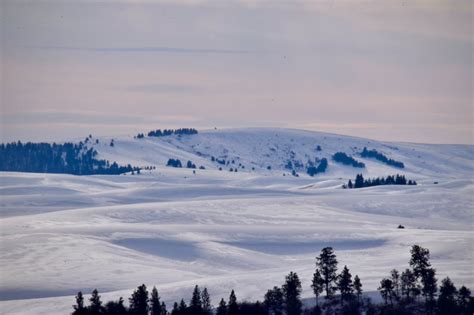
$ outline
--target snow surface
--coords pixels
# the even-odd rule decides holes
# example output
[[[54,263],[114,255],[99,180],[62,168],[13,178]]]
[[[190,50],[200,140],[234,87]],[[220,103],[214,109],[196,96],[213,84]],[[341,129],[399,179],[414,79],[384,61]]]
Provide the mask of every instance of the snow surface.
[[[408,267],[410,245],[417,243],[428,247],[439,278],[449,275],[456,285],[474,286],[473,227],[473,146],[386,143],[365,139],[305,131],[280,129],[235,129],[205,131],[193,136],[135,139],[131,137],[116,138],[114,147],[109,146],[110,138],[100,138],[96,147],[100,158],[138,166],[156,166],[155,170],[136,175],[106,176],[82,176],[0,172],[0,314],[69,314],[78,289],[88,293],[94,288],[98,288],[104,300],[126,298],[140,284],[155,285],[169,307],[174,300],[189,299],[194,285],[207,286],[214,304],[235,288],[238,299],[261,299],[268,288],[281,284],[289,271],[296,271],[302,280],[304,297],[311,297],[310,280],[314,271],[315,257],[324,246],[334,246],[341,267],[347,264],[353,275],[359,274],[366,291],[375,291],[380,281],[393,267],[402,270]],[[360,171],[370,177],[400,173],[418,181],[419,186],[384,186],[344,191],[340,186]],[[329,160],[328,172],[311,178],[301,170],[296,178],[284,167],[288,160],[305,162],[325,157]],[[403,171],[356,155],[365,145],[407,165]],[[329,158],[337,151],[347,152],[368,166],[363,170],[335,163]],[[164,166],[169,158],[179,158],[183,162],[190,160],[207,170],[176,169]],[[211,156],[236,162],[225,166],[211,161]],[[228,172],[240,164],[237,172]],[[407,229],[396,229],[402,223]],[[323,151],[315,151],[318,144]]]

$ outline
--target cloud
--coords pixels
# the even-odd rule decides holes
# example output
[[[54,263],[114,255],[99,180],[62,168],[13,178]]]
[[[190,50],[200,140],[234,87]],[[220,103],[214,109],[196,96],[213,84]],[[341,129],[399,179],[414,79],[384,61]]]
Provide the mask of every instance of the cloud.
[[[263,51],[242,50],[228,49],[200,48],[192,48],[170,47],[159,46],[139,47],[82,47],[60,46],[33,46],[28,48],[43,49],[41,50],[70,51],[92,52],[103,53],[154,53],[187,54],[250,54],[263,53]]]
[[[135,85],[119,87],[116,89],[130,92],[151,93],[155,93],[159,94],[164,93],[196,93],[201,92],[205,90],[203,87],[190,85],[180,84],[172,84],[160,83],[158,84],[147,84]]]
[[[147,127],[215,126],[222,127],[261,126],[314,128],[379,138],[439,142],[472,142],[472,132],[466,126],[472,126],[472,1],[415,1],[406,2],[353,0],[329,1],[211,1],[191,0],[186,2],[137,0],[98,2],[56,1],[42,2],[2,1],[2,34],[2,126],[12,135],[55,135],[67,129],[70,134],[99,133],[143,132]],[[6,113],[18,114],[13,116],[3,117]]]
[[[7,125],[11,125],[24,124],[25,126],[32,125],[42,125],[46,124],[53,125],[63,125],[73,124],[86,126],[119,125],[138,126],[143,125],[165,123],[165,124],[188,123],[197,121],[194,117],[186,115],[168,115],[150,116],[127,114],[120,114],[99,112],[81,111],[69,111],[47,110],[45,111],[36,111],[16,113],[8,113],[3,116],[2,124]]]

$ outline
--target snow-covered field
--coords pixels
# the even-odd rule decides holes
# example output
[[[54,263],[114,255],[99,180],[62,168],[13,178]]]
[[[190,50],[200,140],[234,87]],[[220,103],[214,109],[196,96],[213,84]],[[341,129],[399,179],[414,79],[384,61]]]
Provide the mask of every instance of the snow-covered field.
[[[156,166],[155,170],[136,175],[106,176],[82,176],[0,172],[0,314],[69,314],[78,289],[88,293],[94,288],[98,288],[104,300],[128,297],[134,288],[143,283],[157,286],[167,305],[183,297],[187,300],[195,283],[207,287],[215,303],[235,288],[238,299],[262,299],[266,289],[281,284],[288,271],[296,271],[302,280],[304,297],[311,297],[310,280],[314,271],[315,257],[324,246],[334,246],[341,268],[346,263],[353,274],[359,274],[366,291],[373,291],[393,267],[403,271],[408,265],[410,246],[415,243],[428,247],[439,278],[449,275],[456,285],[474,287],[473,176],[474,147],[463,145],[434,145],[378,142],[372,140],[295,130],[273,129],[209,130],[193,136],[135,139],[128,137],[115,138],[115,147],[109,147],[110,138],[100,138],[96,147],[100,158],[140,166]],[[342,151],[365,163],[364,176],[373,177],[401,173],[418,182],[419,186],[383,186],[345,191],[340,187],[361,170],[335,163],[329,159],[336,151]],[[301,170],[296,178],[284,167],[289,159],[303,162],[325,157],[330,161],[327,173],[309,177]],[[406,169],[400,170],[356,155],[364,146],[377,149],[390,157],[405,163]],[[169,158],[189,159],[206,170],[177,169],[164,166]],[[225,166],[211,161],[211,156],[235,162]],[[228,172],[229,168],[238,166],[238,172]],[[407,229],[396,229],[399,224]]]

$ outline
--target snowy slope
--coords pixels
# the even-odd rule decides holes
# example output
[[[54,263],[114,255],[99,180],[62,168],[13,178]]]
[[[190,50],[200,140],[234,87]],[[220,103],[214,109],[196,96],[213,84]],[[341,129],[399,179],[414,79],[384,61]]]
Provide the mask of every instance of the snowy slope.
[[[89,293],[96,286],[105,300],[129,295],[134,288],[142,283],[156,285],[167,304],[182,297],[188,299],[195,284],[207,286],[215,303],[235,288],[238,299],[261,299],[267,288],[280,285],[290,269],[299,273],[303,283],[303,297],[311,297],[310,281],[314,268],[314,258],[323,246],[331,245],[335,248],[341,267],[345,264],[361,278],[366,291],[373,291],[392,268],[405,269],[409,258],[409,247],[415,243],[428,247],[439,278],[449,275],[456,285],[474,286],[473,262],[473,198],[474,194],[472,146],[383,143],[364,139],[304,131],[275,129],[209,130],[192,136],[145,139],[116,138],[114,147],[109,146],[110,139],[100,138],[96,146],[101,158],[140,166],[155,165],[158,169],[137,175],[107,176],[82,176],[22,173],[0,173],[0,314],[68,314],[78,289]],[[339,186],[359,170],[331,162],[330,156],[337,151],[358,152],[365,146],[376,149],[407,165],[403,171],[375,161],[354,156],[368,165],[363,173],[374,176],[402,173],[417,180],[419,186],[383,186],[345,191]],[[284,167],[292,150],[295,161],[327,157],[330,164],[327,173],[310,177],[301,172],[298,178],[290,175]],[[206,170],[175,169],[164,166],[169,157],[205,166]],[[211,156],[236,162],[223,169],[242,165],[238,172],[218,171],[219,164],[211,161]],[[407,227],[403,230],[395,229],[399,223]],[[319,152],[314,149],[318,144],[323,149]]]
[[[309,160],[327,158],[330,163],[326,177],[352,177],[362,170],[331,161],[331,156],[337,152],[344,152],[365,163],[367,168],[362,172],[370,176],[379,176],[393,174],[399,172],[416,175],[421,177],[454,176],[462,175],[466,172],[473,174],[472,158],[474,151],[474,147],[467,145],[436,145],[382,142],[360,138],[317,132],[285,129],[255,128],[248,129],[209,130],[187,136],[147,137],[143,139],[125,138],[114,139],[116,144],[113,148],[108,145],[110,139],[104,139],[96,148],[103,159],[116,160],[122,164],[129,163],[140,166],[153,165],[158,167],[166,165],[169,158],[177,158],[184,162],[190,160],[198,166],[214,169],[221,167],[225,170],[238,167],[239,171],[269,174],[267,169],[269,165],[274,173],[292,172],[284,167],[288,161],[297,161],[306,166]],[[359,154],[364,147],[375,149],[389,157],[403,162],[406,167],[402,170],[388,166],[374,159],[360,157]],[[211,160],[212,155],[217,159],[236,162],[225,166]],[[299,168],[299,173],[305,173],[304,168]],[[321,151],[315,150],[319,144]],[[239,167],[240,163],[245,168]]]

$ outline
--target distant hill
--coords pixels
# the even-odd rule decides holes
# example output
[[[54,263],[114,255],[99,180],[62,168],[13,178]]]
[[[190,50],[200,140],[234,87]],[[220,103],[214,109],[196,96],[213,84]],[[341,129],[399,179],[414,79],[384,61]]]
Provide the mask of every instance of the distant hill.
[[[392,175],[398,173],[419,177],[432,177],[455,176],[459,174],[473,173],[474,145],[441,145],[383,142],[362,138],[302,130],[269,128],[248,128],[243,129],[205,130],[198,133],[172,134],[161,136],[137,136],[110,138],[89,136],[87,142],[81,144],[81,152],[91,151],[98,162],[117,162],[118,164],[150,169],[181,165],[185,168],[189,165],[196,168],[227,171],[292,176],[309,176],[308,174],[320,177],[353,177],[359,173],[372,177]],[[356,163],[340,163],[333,158],[336,153],[357,162],[365,167],[355,167]],[[372,154],[361,154],[368,151]],[[46,169],[41,172],[50,172]],[[17,171],[30,171],[19,169]]]
[[[114,147],[109,146],[110,139],[103,139],[98,146],[93,144],[98,153],[98,158],[114,161],[126,165],[165,167],[169,159],[180,159],[184,168],[189,160],[198,167],[202,166],[207,169],[237,170],[241,172],[247,172],[291,174],[293,170],[301,176],[306,176],[308,166],[317,165],[324,157],[328,162],[327,171],[314,176],[327,177],[354,177],[358,172],[370,176],[384,176],[399,173],[424,177],[451,176],[473,172],[474,145],[441,145],[383,142],[362,138],[302,130],[269,128],[249,128],[242,129],[205,130],[193,135],[172,135],[165,137],[145,137],[141,139],[127,138],[116,138]],[[390,159],[404,163],[403,169],[388,165],[376,159],[360,156],[364,148],[375,150]],[[338,152],[342,152],[365,164],[363,169],[335,162],[331,157]]]

